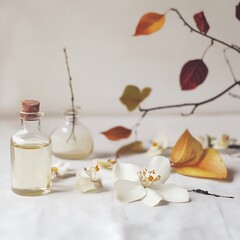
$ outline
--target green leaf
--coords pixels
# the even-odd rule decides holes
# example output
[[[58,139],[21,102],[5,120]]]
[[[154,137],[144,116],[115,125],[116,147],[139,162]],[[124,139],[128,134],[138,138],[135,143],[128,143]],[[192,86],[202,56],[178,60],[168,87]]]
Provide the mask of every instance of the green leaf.
[[[129,111],[132,111],[137,108],[142,101],[150,94],[151,90],[150,88],[144,88],[141,92],[140,89],[137,87],[132,85],[128,85],[125,89],[121,97],[120,96],[120,101],[126,106]]]
[[[126,145],[125,145],[117,150],[116,155],[127,155],[141,153],[145,152],[147,150],[144,147],[142,142],[140,141],[136,141],[131,143],[130,143]]]

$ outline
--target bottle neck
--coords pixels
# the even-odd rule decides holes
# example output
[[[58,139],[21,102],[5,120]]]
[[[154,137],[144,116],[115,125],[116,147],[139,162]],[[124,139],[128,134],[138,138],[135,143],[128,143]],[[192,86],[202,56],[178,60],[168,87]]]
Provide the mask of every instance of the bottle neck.
[[[29,132],[41,131],[40,130],[40,119],[33,120],[29,121],[30,120],[21,119],[21,128]]]
[[[65,120],[66,124],[71,125],[74,123],[75,124],[79,124],[79,115],[77,114],[73,115],[65,115]]]

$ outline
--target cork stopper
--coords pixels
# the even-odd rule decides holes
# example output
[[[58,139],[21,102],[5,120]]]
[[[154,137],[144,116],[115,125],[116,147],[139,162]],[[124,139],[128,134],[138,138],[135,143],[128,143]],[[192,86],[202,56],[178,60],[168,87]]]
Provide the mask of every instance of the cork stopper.
[[[36,100],[23,100],[25,101],[21,101],[21,111],[23,112],[30,113],[39,112],[40,104],[40,102]]]
[[[39,113],[40,106],[40,102],[36,100],[24,100],[20,102],[22,103],[21,104],[20,109],[21,107],[20,116],[21,118],[27,120],[34,120],[38,119],[41,115],[40,111]]]

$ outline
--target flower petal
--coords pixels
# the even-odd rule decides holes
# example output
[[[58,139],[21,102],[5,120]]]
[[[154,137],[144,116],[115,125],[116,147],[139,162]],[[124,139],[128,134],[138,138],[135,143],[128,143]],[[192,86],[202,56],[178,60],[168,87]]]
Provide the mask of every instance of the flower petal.
[[[149,188],[146,188],[146,192],[147,192],[146,196],[141,200],[143,204],[148,205],[146,206],[152,207],[156,206],[163,198],[159,193]]]
[[[164,134],[160,134],[152,141],[155,142],[160,146],[163,148],[161,149],[164,149],[168,147],[168,139],[166,135]]]
[[[113,175],[116,180],[121,179],[129,180],[130,181],[140,182],[139,178],[137,173],[142,169],[138,166],[133,164],[127,163],[116,163],[113,169]]]
[[[163,156],[155,156],[149,161],[148,168],[150,170],[155,170],[156,174],[161,176],[160,180],[159,181],[160,183],[164,183],[168,178],[170,175],[171,171],[171,167],[169,159]]]
[[[151,145],[147,152],[148,157],[153,157],[159,155],[163,154],[162,153],[162,148],[161,148],[157,146],[158,147],[152,146]]]
[[[98,188],[102,187],[101,181],[100,180],[96,181],[91,181],[91,179],[87,177],[77,177],[76,185],[77,189],[81,191],[82,192],[86,192],[98,189]]]
[[[87,178],[91,179],[91,174],[90,176],[87,172],[86,174],[87,171],[83,170],[81,170],[77,172],[76,176],[77,178],[80,177],[84,178],[89,177]]]
[[[66,174],[70,167],[70,164],[63,161],[58,161],[52,165],[54,166],[52,167],[57,168],[57,173],[56,175],[60,176],[64,176]]]
[[[173,184],[154,184],[150,187],[160,194],[163,198],[165,200],[169,202],[188,202],[189,200],[189,195],[187,190],[183,188],[177,186]]]
[[[146,195],[146,191],[144,187],[140,184],[137,182],[125,180],[117,180],[114,185],[114,187],[117,199],[122,202],[131,202],[142,199]]]

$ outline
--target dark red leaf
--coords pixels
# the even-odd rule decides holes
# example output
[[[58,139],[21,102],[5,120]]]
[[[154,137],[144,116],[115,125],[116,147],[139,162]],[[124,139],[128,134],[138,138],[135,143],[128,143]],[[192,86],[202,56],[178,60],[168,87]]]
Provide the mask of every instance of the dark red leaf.
[[[199,30],[201,32],[205,34],[208,32],[209,28],[210,28],[208,23],[205,17],[204,12],[198,12],[200,13],[196,13],[194,16],[194,19],[196,23],[197,27]]]
[[[188,62],[183,66],[180,76],[180,82],[182,90],[190,90],[194,89],[198,86],[204,82],[208,73],[208,69],[204,62],[200,59],[195,59],[197,60],[192,60]]]
[[[240,22],[240,1],[239,3],[236,7],[236,17]]]

